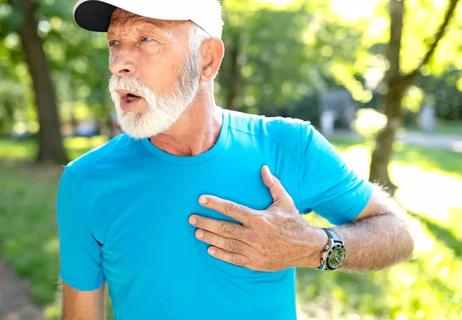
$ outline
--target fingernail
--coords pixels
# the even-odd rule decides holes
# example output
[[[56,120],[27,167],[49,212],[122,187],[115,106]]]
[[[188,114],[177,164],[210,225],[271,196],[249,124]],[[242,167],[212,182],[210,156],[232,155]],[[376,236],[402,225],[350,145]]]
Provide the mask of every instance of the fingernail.
[[[200,230],[199,229],[196,233],[196,236],[199,238],[203,238],[204,235],[202,231]]]
[[[264,169],[266,172],[267,176],[269,179],[271,183],[273,183],[273,179],[272,174],[268,166],[266,165],[265,164]]]
[[[189,222],[194,225],[197,223],[197,219],[193,216],[189,218]]]
[[[202,204],[206,204],[207,202],[207,198],[206,197],[202,195],[202,196],[199,197],[199,202]]]
[[[209,253],[213,255],[216,254],[216,249],[212,247],[210,247],[208,251]]]

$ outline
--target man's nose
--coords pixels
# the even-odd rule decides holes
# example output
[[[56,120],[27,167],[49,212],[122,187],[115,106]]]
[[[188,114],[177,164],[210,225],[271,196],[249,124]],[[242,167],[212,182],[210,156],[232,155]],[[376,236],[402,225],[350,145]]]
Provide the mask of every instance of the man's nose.
[[[110,71],[113,75],[118,76],[131,75],[135,73],[135,63],[134,65],[135,58],[132,52],[129,48],[124,48],[120,47],[114,52],[110,54],[109,59],[109,67]]]

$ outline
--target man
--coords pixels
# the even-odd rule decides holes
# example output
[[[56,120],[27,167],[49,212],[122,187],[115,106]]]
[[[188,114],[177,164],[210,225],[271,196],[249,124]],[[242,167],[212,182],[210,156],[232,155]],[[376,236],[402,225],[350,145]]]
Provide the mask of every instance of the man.
[[[109,88],[124,133],[68,164],[62,175],[57,198],[57,207],[64,319],[99,319],[103,318],[102,297],[105,282],[108,286],[116,319],[295,319],[295,267],[319,268],[325,270],[371,270],[381,268],[408,258],[412,251],[413,243],[398,207],[383,191],[356,176],[342,161],[329,144],[309,123],[298,119],[252,115],[224,109],[215,105],[213,94],[213,80],[219,69],[224,53],[224,46],[221,40],[222,25],[220,5],[216,0],[103,0],[81,0],[75,5],[74,16],[78,24],[88,30],[107,32],[111,77]],[[310,226],[299,214],[315,211],[337,226],[326,230]]]

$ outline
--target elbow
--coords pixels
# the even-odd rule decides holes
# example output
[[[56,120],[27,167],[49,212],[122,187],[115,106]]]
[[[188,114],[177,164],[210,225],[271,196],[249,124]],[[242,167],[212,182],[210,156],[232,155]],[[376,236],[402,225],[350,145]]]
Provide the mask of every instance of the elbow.
[[[408,252],[407,259],[408,259],[412,258],[414,251],[415,245],[414,238],[410,232],[408,232],[408,249],[407,254]]]
[[[409,260],[412,258],[414,250],[414,240],[413,238],[409,233],[408,237],[404,251],[404,260]]]
[[[414,243],[414,238],[407,225],[402,232],[401,243],[401,259],[399,260],[405,261],[409,260],[412,258],[414,250],[415,242]]]

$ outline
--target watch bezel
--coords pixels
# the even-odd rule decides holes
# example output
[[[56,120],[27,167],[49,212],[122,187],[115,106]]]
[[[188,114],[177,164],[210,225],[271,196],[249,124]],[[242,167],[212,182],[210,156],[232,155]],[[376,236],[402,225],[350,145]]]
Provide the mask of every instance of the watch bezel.
[[[334,270],[340,267],[345,259],[345,247],[342,242],[338,242],[334,241],[333,245],[331,246],[327,252],[325,260],[325,265],[326,263],[327,270]],[[332,265],[330,259],[333,252],[340,249],[341,249],[343,254],[342,260],[338,263],[334,265]]]
[[[346,250],[343,242],[336,232],[329,228],[322,228],[326,233],[328,237],[328,242],[325,247],[324,251],[321,254],[321,265],[316,269],[321,270],[335,270],[341,266],[346,258]],[[338,250],[340,247],[343,252],[343,256],[341,261],[337,264],[332,265],[329,260],[334,250]]]

